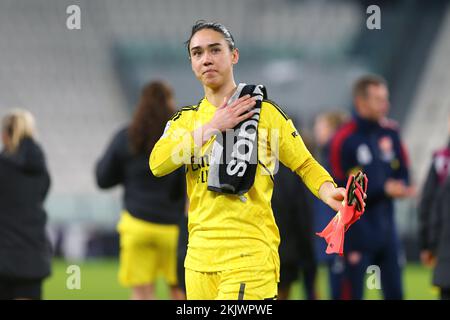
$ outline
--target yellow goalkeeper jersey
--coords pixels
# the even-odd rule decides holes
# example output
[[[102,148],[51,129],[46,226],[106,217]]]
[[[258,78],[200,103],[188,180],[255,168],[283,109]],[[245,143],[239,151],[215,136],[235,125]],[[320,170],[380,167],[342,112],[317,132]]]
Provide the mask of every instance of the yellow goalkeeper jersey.
[[[276,104],[268,100],[262,101],[258,131],[258,163],[254,183],[251,189],[242,196],[223,194],[207,190],[207,183],[210,155],[214,136],[201,148],[195,145],[191,132],[211,120],[216,108],[205,97],[198,105],[184,108],[177,112],[167,124],[163,135],[155,145],[149,160],[151,170],[155,176],[162,176],[170,173],[182,165],[186,165],[187,192],[189,200],[188,222],[189,238],[185,267],[199,272],[214,272],[232,269],[262,265],[266,263],[274,263],[279,277],[279,265],[278,248],[280,241],[280,236],[271,207],[271,200],[278,159],[302,178],[308,188],[317,196],[320,187],[326,180],[334,183],[331,176],[310,154],[292,122]]]

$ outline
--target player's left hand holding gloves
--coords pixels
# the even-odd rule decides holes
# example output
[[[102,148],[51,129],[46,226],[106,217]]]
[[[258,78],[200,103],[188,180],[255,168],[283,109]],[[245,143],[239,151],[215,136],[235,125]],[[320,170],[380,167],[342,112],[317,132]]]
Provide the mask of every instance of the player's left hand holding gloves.
[[[356,176],[350,175],[347,182],[346,190],[346,194],[343,202],[343,206],[322,232],[316,234],[325,239],[328,245],[326,251],[327,254],[337,253],[342,256],[343,255],[344,239],[344,235],[351,225],[357,221],[365,211],[365,205],[363,197],[367,190],[368,179],[366,175],[359,171]]]

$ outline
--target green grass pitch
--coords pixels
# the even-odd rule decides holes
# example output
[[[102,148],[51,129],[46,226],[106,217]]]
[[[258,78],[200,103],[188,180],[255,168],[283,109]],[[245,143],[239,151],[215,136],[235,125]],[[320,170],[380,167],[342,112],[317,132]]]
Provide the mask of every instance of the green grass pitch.
[[[44,283],[43,295],[44,299],[55,300],[77,299],[86,300],[96,299],[105,300],[119,300],[128,299],[130,295],[130,290],[119,285],[117,280],[118,260],[114,259],[90,260],[80,263],[72,263],[61,260],[55,260],[53,264],[53,273]],[[431,286],[431,270],[423,267],[417,264],[408,264],[405,269],[404,276],[405,299],[438,299],[438,291]],[[318,283],[319,297],[324,300],[329,298],[327,271],[324,267],[319,268]],[[67,285],[67,281],[71,274],[67,272],[67,268],[71,265],[78,265],[80,268],[80,289],[68,289]],[[163,282],[158,280],[157,285],[157,294],[160,299],[168,299],[168,291]],[[291,294],[291,299],[303,299],[301,283],[296,282],[293,287]],[[381,294],[380,290],[370,290],[366,289],[366,299],[381,299]]]

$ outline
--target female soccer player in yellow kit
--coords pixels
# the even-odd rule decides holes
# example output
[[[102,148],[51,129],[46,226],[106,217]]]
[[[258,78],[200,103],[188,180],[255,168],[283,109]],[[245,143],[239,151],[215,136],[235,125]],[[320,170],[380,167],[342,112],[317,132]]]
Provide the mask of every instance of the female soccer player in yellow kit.
[[[292,122],[276,104],[268,100],[262,101],[258,130],[258,162],[254,183],[250,190],[243,196],[219,193],[207,190],[207,180],[211,147],[217,133],[233,128],[242,121],[251,117],[255,99],[247,95],[230,104],[226,102],[237,88],[233,74],[233,66],[238,62],[239,52],[229,31],[222,24],[199,21],[193,27],[187,46],[194,74],[203,85],[205,96],[197,105],[183,108],[168,122],[164,134],[156,144],[150,156],[150,168],[155,176],[163,176],[172,172],[182,165],[186,165],[187,190],[190,203],[188,215],[189,244],[185,263],[187,299],[275,299],[277,295],[277,284],[279,280],[279,263],[278,248],[280,238],[271,207],[274,167],[267,153],[277,149],[279,160],[302,178],[309,189],[337,212],[344,197],[345,189],[336,187],[331,176],[316,161],[307,149]]]

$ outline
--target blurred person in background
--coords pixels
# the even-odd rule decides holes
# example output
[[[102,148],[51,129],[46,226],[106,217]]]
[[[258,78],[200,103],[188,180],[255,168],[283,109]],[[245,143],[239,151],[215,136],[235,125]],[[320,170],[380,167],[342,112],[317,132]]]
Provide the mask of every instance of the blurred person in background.
[[[380,269],[381,285],[385,299],[403,299],[402,277],[401,272],[404,261],[394,218],[394,199],[404,198],[414,196],[415,192],[409,181],[409,168],[407,154],[400,139],[398,127],[392,120],[387,119],[387,114],[389,110],[389,94],[387,84],[383,78],[373,75],[367,75],[357,80],[353,89],[354,108],[353,119],[341,127],[332,140],[330,151],[330,162],[333,175],[342,184],[348,174],[361,170],[366,173],[369,180],[366,211],[363,219],[354,224],[352,229],[348,231],[345,244],[345,279],[342,289],[342,298],[362,299],[364,288],[364,279],[368,265],[377,265]]]
[[[119,281],[123,286],[132,287],[131,299],[140,300],[155,299],[155,280],[161,274],[165,280],[171,287],[171,295],[174,300],[180,298],[176,289],[177,283],[176,271],[177,259],[178,224],[183,214],[185,202],[185,183],[183,170],[179,170],[163,178],[157,178],[149,171],[148,162],[148,155],[163,132],[166,123],[175,111],[175,106],[173,93],[170,87],[162,82],[155,81],[144,87],[136,110],[131,123],[116,133],[104,154],[98,162],[96,168],[96,177],[98,186],[104,189],[123,184],[124,190],[123,203],[124,208],[117,229],[120,235],[120,258]]]
[[[177,287],[178,295],[181,300],[185,300],[186,298],[185,274],[184,261],[186,256],[188,243],[188,218],[187,214],[188,210],[188,206],[187,204],[185,214],[181,218],[179,222],[179,232],[177,252],[177,273],[178,285]]]
[[[337,110],[320,113],[316,116],[313,129],[316,155],[319,160],[327,170],[331,170],[329,161],[330,151],[330,144],[334,135],[341,126],[348,121],[349,117],[346,112]],[[317,259],[319,263],[324,263],[328,266],[329,276],[330,291],[332,299],[341,299],[344,265],[343,257],[336,255],[327,255],[325,252],[327,245],[321,238],[315,236],[315,251]],[[314,208],[314,231],[323,230],[336,213],[320,201],[314,200],[313,204]]]
[[[280,280],[278,288],[278,300],[285,300],[289,298],[292,284],[299,279],[299,275],[302,274],[303,285],[306,299],[311,300],[317,300],[317,295],[316,284],[317,264],[314,252],[312,223],[313,217],[312,206],[312,202],[305,186],[291,170],[281,164],[276,175],[274,190],[272,197],[272,207],[277,225],[279,229],[281,239],[279,248],[280,264]]]
[[[347,113],[343,111],[329,111],[318,114],[315,118],[313,130],[314,138],[315,149],[317,154],[317,158],[323,163],[324,167],[330,167],[329,162],[329,156],[330,142],[334,135],[341,126],[349,120],[349,117]]]
[[[46,234],[46,227],[47,215],[43,205],[48,193],[50,185],[50,179],[43,150],[35,139],[35,131],[34,118],[30,112],[22,110],[16,110],[6,115],[2,121],[2,137],[3,149],[0,155],[0,299],[42,299],[42,281],[51,274],[51,246]]]
[[[440,293],[441,299],[450,300],[450,174],[450,114],[448,120],[448,129],[449,141],[447,146],[434,152],[428,174],[422,190],[422,196],[419,206],[419,235],[421,251],[421,260],[423,264],[429,267],[434,267],[433,284],[440,288]]]

